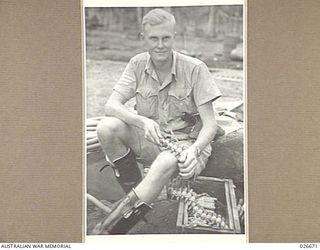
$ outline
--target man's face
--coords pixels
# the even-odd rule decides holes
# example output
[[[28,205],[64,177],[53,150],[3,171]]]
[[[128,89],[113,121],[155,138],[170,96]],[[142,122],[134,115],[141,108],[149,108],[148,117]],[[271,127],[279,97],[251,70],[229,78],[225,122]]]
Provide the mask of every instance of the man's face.
[[[145,25],[144,32],[144,39],[146,48],[150,54],[151,58],[154,63],[159,63],[170,62],[172,54],[172,50],[174,42],[175,34],[174,28],[174,24],[168,22],[161,24],[152,26],[148,24]]]

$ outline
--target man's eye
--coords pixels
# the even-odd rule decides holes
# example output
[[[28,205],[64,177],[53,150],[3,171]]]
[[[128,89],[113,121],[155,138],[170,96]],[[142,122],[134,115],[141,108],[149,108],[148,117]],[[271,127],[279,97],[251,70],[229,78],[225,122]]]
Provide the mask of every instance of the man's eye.
[[[156,40],[157,42],[157,38],[153,37],[151,37],[150,40],[155,42]]]

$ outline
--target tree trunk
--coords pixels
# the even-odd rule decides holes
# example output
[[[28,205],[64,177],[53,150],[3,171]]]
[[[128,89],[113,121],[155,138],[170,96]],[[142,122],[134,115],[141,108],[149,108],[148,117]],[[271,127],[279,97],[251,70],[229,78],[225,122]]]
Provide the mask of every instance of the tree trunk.
[[[119,24],[118,31],[124,31],[124,24],[125,12],[123,8],[121,8],[119,12]]]
[[[138,7],[137,9],[136,7],[137,22],[138,29],[141,33],[141,29],[142,19],[143,11],[142,7]]]
[[[211,6],[209,10],[208,22],[207,23],[206,36],[214,36],[212,37],[216,36],[215,29],[215,24],[216,26],[215,20],[216,20],[215,16],[216,10],[214,6]]]
[[[110,12],[111,12],[109,8],[105,10],[102,14],[102,20],[103,28],[106,30],[110,29],[109,28],[110,23],[109,22],[109,18]]]

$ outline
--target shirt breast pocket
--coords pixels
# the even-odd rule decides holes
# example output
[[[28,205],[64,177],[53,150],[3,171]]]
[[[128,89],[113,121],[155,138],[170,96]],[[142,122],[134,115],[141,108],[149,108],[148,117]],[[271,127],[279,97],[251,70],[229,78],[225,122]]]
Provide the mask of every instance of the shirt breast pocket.
[[[168,99],[169,115],[172,117],[176,117],[181,116],[183,112],[189,113],[193,113],[197,112],[197,111],[193,98],[193,93],[191,88],[177,88],[173,89],[170,89],[168,93]]]
[[[157,116],[158,100],[158,96],[155,90],[151,88],[138,88],[136,91],[136,105],[138,114],[147,117],[152,118],[156,118]]]

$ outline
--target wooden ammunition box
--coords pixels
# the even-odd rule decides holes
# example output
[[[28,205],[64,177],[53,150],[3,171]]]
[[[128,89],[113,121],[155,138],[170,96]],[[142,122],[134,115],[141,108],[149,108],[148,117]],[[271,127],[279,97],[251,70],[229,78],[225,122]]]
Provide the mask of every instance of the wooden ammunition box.
[[[217,198],[217,209],[220,214],[225,217],[227,224],[228,222],[229,228],[225,229],[211,227],[207,226],[192,226],[188,225],[188,208],[185,202],[181,201],[179,202],[179,206],[177,220],[177,226],[181,231],[181,233],[211,234],[213,233],[220,234],[237,234],[241,233],[240,225],[237,206],[233,182],[231,179],[220,179],[212,177],[204,177],[198,176],[195,181],[190,182],[190,185],[193,190],[199,194],[202,193],[206,193],[213,197]]]

